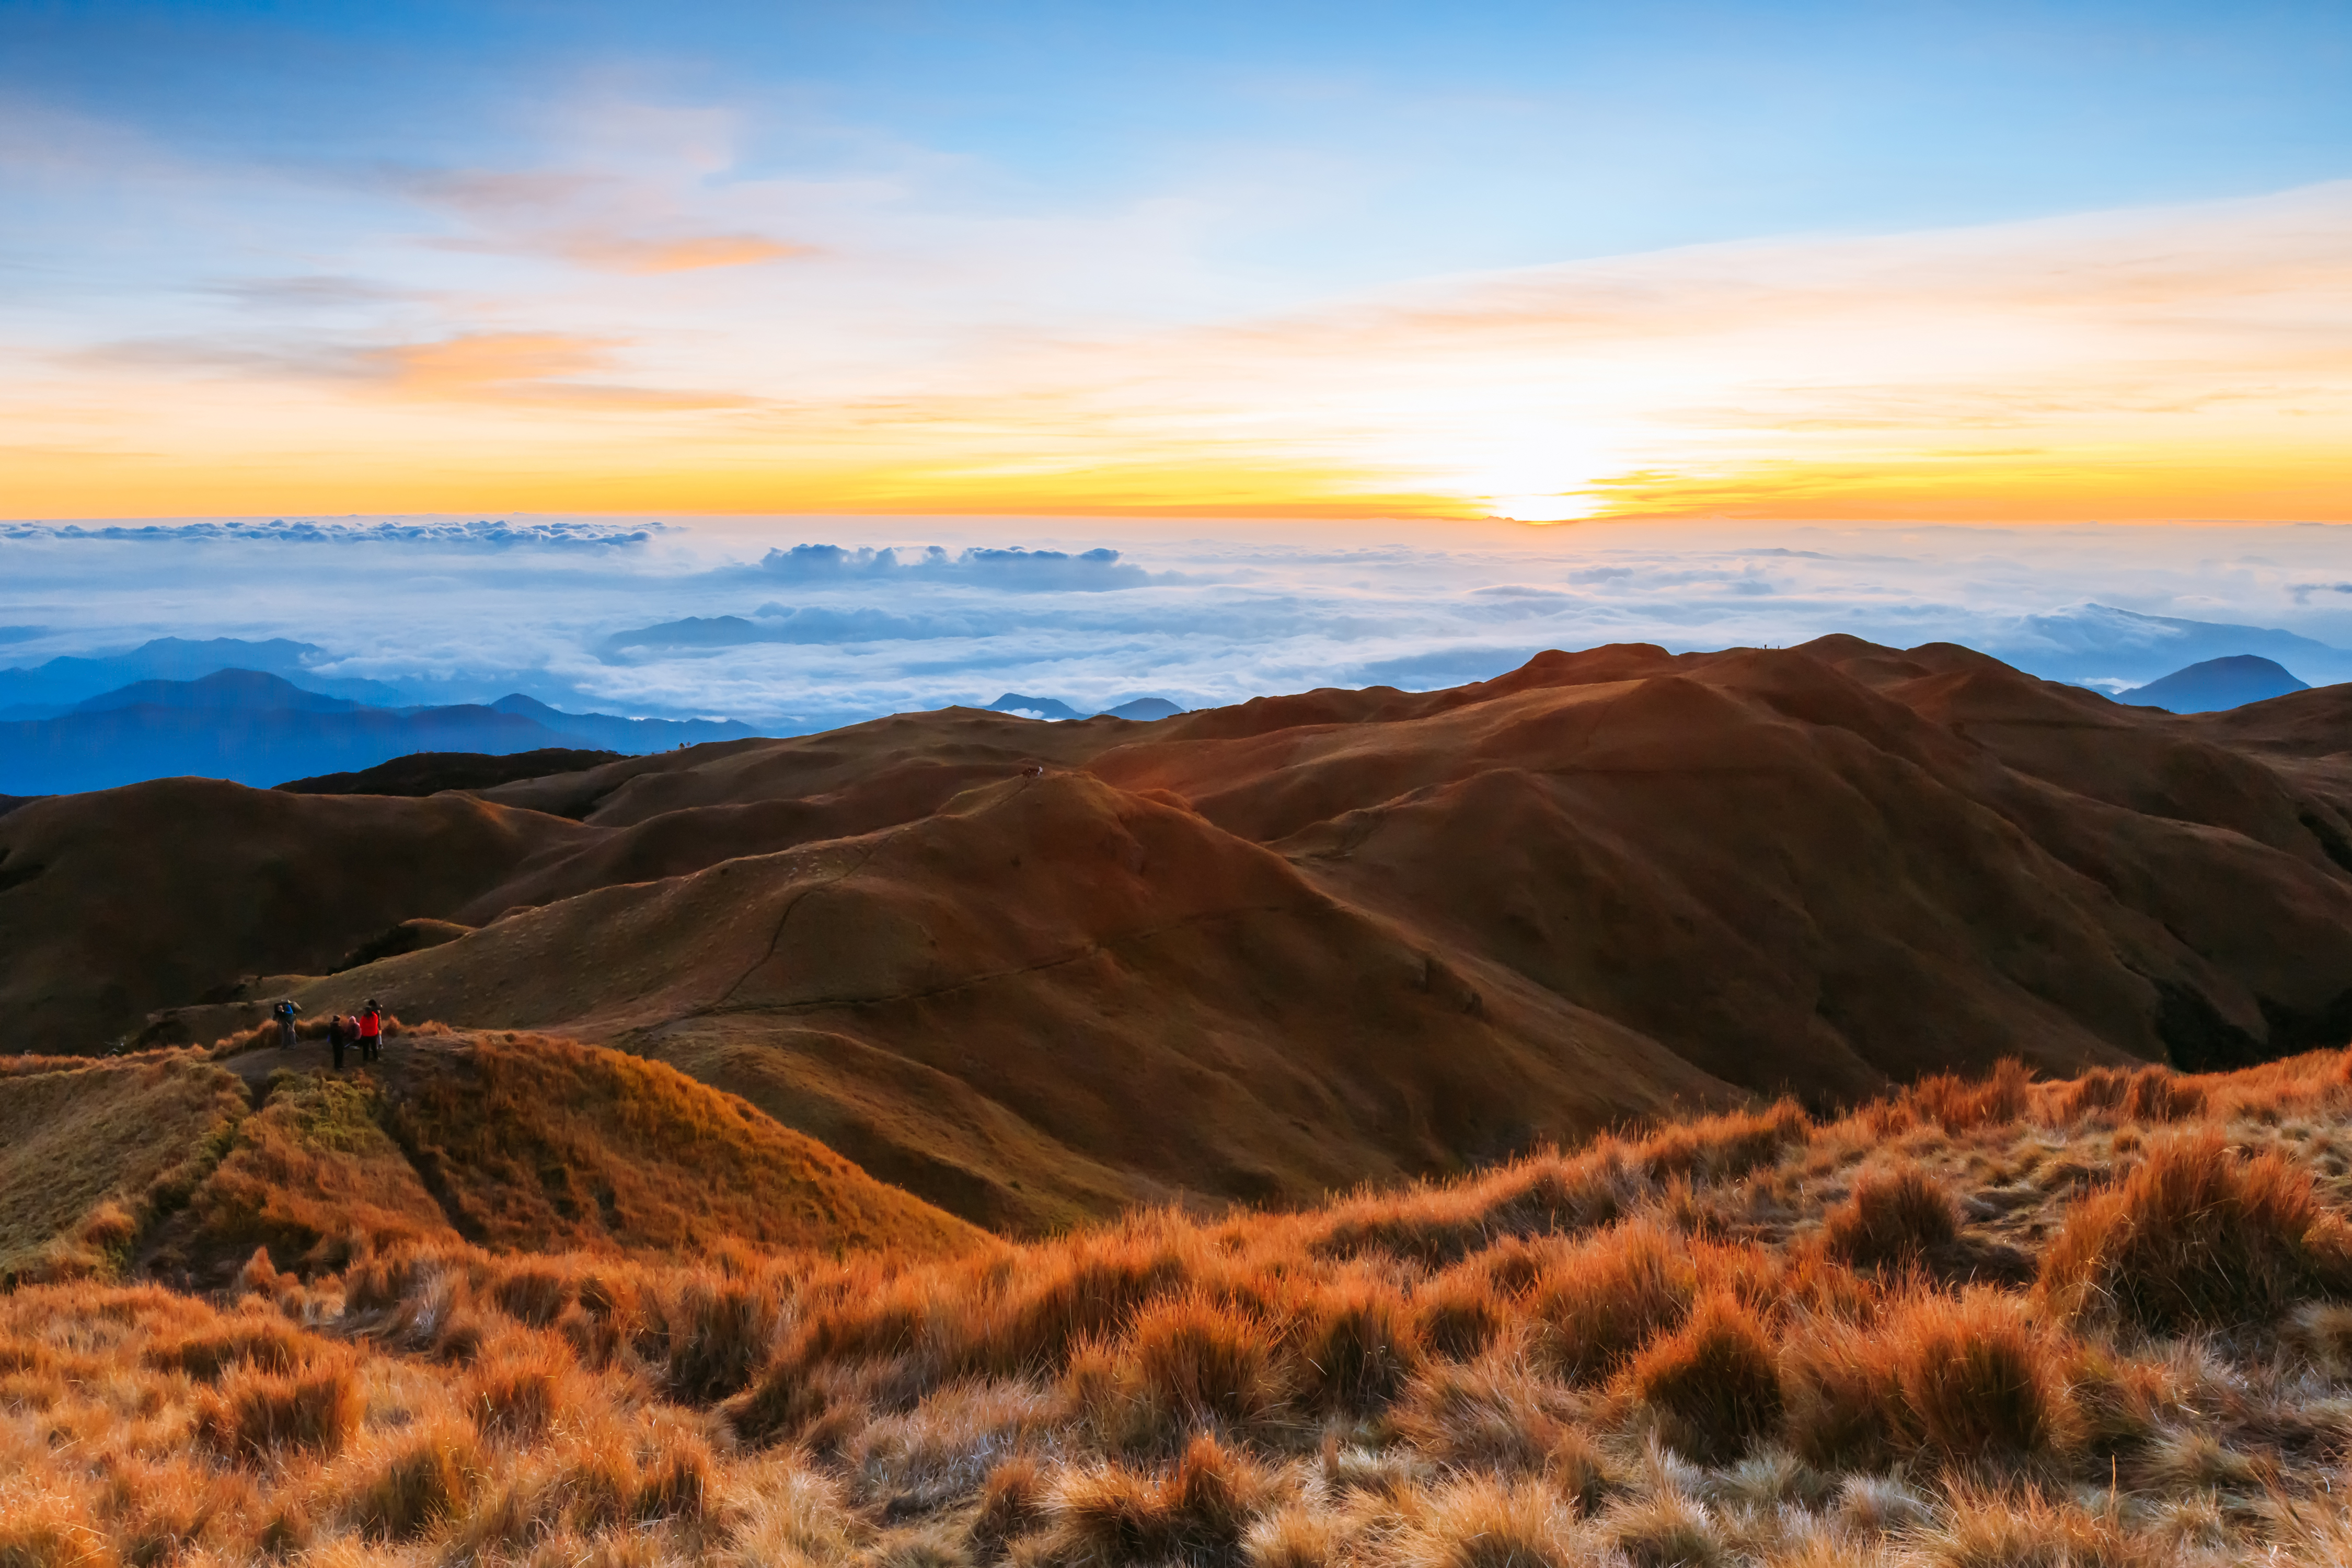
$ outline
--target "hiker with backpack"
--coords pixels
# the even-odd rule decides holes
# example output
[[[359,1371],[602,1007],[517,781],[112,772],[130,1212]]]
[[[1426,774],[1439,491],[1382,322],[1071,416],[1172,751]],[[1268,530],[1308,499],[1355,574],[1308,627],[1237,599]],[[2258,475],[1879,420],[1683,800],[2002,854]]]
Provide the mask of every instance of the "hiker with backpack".
[[[275,1005],[273,1013],[279,1026],[279,1050],[290,1050],[296,1044],[296,1018],[301,1010],[299,1005],[289,998],[281,998]]]
[[[352,1020],[343,1015],[338,1014],[331,1020],[329,1035],[334,1070],[341,1071],[343,1068],[346,1047],[355,1038],[355,1027]]]
[[[372,1062],[380,1059],[382,1034],[382,1011],[375,998],[368,998],[356,1021],[361,1058],[363,1062]]]

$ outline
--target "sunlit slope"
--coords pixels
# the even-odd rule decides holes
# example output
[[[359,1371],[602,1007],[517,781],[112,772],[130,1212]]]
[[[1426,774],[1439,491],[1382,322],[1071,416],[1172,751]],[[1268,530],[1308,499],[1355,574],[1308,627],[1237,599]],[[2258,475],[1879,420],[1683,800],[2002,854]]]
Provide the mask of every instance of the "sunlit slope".
[[[661,1064],[563,1038],[430,1031],[394,1037],[376,1065],[325,1073],[315,1044],[284,1056],[270,1046],[217,1065],[186,1050],[8,1077],[0,1113],[0,1273],[38,1278],[136,1271],[210,1289],[224,1285],[259,1247],[278,1268],[311,1274],[405,1246],[477,1243],[509,1252],[584,1252],[653,1258],[704,1258],[734,1244],[793,1252],[875,1251],[929,1257],[966,1249],[982,1235],[744,1103]]]
[[[230,1130],[248,1108],[244,1088],[233,1075],[213,1065],[176,1052],[170,1056],[95,1063],[49,1062],[0,1078],[0,1280],[106,1272],[121,1264],[160,1207],[178,1203],[211,1166]]]
[[[983,1239],[975,1230],[908,1194],[872,1179],[847,1160],[743,1102],[660,1063],[565,1039],[516,1035],[440,1037],[424,1034],[389,1044],[381,1121],[466,1239],[500,1249],[607,1251],[678,1257],[706,1257],[730,1240],[782,1250],[865,1250],[933,1255],[961,1250]]]

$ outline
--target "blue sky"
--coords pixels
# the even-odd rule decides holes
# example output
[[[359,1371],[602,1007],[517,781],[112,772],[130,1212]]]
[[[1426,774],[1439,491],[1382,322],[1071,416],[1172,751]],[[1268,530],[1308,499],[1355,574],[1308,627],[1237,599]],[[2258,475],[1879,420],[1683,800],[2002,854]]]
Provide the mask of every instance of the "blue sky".
[[[533,165],[563,153],[548,106],[593,93],[744,116],[745,147],[727,177],[850,174],[944,160],[947,199],[1002,211],[1053,211],[1189,195],[1237,206],[1214,256],[1278,297],[1423,275],[1822,229],[1874,232],[2273,191],[2352,173],[2352,9],[2339,5],[1192,5],[1173,8],[1103,5],[42,5],[0,8],[0,91],[130,126],[187,154],[310,170],[343,183],[373,171]]]

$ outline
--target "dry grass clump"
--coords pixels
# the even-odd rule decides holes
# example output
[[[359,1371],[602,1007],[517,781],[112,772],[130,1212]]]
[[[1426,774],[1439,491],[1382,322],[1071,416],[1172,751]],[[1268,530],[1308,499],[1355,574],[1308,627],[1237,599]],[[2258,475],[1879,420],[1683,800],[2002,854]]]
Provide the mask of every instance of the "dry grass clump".
[[[2018,1300],[1981,1287],[1955,1296],[1925,1290],[1886,1306],[1869,1325],[1822,1321],[1804,1326],[1791,1338],[1782,1358],[1790,1436],[1800,1455],[1824,1468],[1873,1468],[1921,1455],[1954,1459],[2028,1459],[2052,1457],[2073,1448],[2080,1434],[2059,1351]]]
[[[1960,1215],[1957,1204],[1943,1184],[1915,1162],[1868,1169],[1858,1179],[1849,1198],[1827,1215],[1823,1240],[1831,1256],[1850,1266],[1869,1269],[1916,1266],[1934,1251],[1950,1246],[1960,1231]]]
[[[1397,1544],[1396,1560],[1411,1568],[1581,1568],[1594,1559],[1591,1547],[1565,1501],[1537,1480],[1508,1483],[1475,1474],[1445,1484],[1420,1498]]]
[[[1113,1356],[1107,1426],[1131,1445],[1171,1444],[1185,1433],[1209,1427],[1242,1434],[1256,1433],[1281,1417],[1290,1393],[1288,1368],[1276,1355],[1274,1330],[1265,1321],[1198,1294],[1153,1304],[1139,1312]]]
[[[1633,1359],[1625,1373],[1620,1395],[1645,1410],[1654,1420],[1662,1437],[1677,1451],[1706,1464],[1727,1464],[1740,1458],[1749,1447],[1779,1427],[1783,1401],[1775,1347],[1757,1315],[1730,1294],[1717,1293],[1704,1300],[1678,1330],[1654,1341]]]
[[[2176,1136],[2151,1148],[2147,1158],[2119,1187],[2078,1203],[2041,1259],[2039,1294],[2057,1312],[2071,1317],[2107,1311],[2143,1330],[2161,1333],[2273,1321],[2305,1300],[2352,1290],[2352,1237],[2341,1217],[2322,1207],[2312,1176],[2273,1150],[2248,1157],[2211,1130]]]
[[[2207,1096],[2204,1088],[2158,1065],[2128,1071],[2097,1068],[2062,1087],[2055,1103],[2056,1119],[2062,1126],[2094,1120],[2165,1124],[2196,1116],[2205,1110]]]
[[[2034,1103],[2031,1073],[2020,1060],[2008,1058],[1998,1064],[1993,1073],[1982,1080],[1969,1080],[1949,1073],[1931,1075],[1918,1080],[1900,1101],[1904,1106],[1951,1132],[2013,1122],[2024,1116]]]
[[[223,1455],[251,1462],[275,1458],[292,1449],[329,1457],[339,1451],[359,1427],[365,1404],[356,1377],[340,1364],[311,1373],[285,1374],[250,1373],[229,1379],[198,1417],[197,1428],[203,1442]]]
[[[1521,1361],[1492,1353],[1479,1362],[1465,1364],[1437,1363],[1424,1369],[1386,1416],[1386,1428],[1412,1451],[1449,1466],[1493,1471],[1538,1470],[1551,1460],[1569,1433],[1579,1404],[1564,1386],[1542,1376]]]
[[[1297,1343],[1306,1402],[1315,1409],[1360,1415],[1374,1412],[1393,1401],[1425,1359],[1418,1323],[1400,1291],[1374,1279],[1356,1278],[1319,1294],[1307,1312]]]
[[[460,1514],[482,1480],[482,1458],[471,1430],[455,1421],[436,1423],[384,1443],[382,1454],[372,1456],[371,1472],[350,1500],[350,1515],[361,1531],[373,1540],[412,1541]]]
[[[1178,1462],[1163,1474],[1152,1475],[1109,1462],[1081,1468],[1066,1475],[1051,1497],[1047,1511],[1055,1535],[1051,1557],[1061,1563],[1117,1565],[1136,1563],[1223,1563],[1231,1561],[1273,1493],[1265,1477],[1255,1464],[1204,1434],[1192,1438]]]
[[[1449,1183],[1350,1194],[1318,1211],[1206,1216],[1157,1210],[1033,1244],[814,1254],[722,1234],[690,1260],[622,1255],[614,1236],[702,1236],[732,1202],[616,1185],[594,1215],[562,1216],[556,1181],[499,1221],[520,1228],[542,1201],[560,1221],[528,1250],[422,1234],[344,1244],[302,1206],[365,1163],[333,1163],[395,1119],[390,1104],[286,1078],[177,1210],[121,1211],[147,1257],[233,1213],[268,1223],[271,1240],[211,1292],[82,1279],[0,1290],[0,1563],[414,1563],[1063,1568],[1111,1562],[1298,1568],[2014,1565],[2340,1563],[2352,1531],[2336,1457],[2352,1449],[2352,1301],[2341,1238],[2352,1179],[2352,1083],[2337,1053],[2220,1077],[2141,1071],[2039,1085],[2014,1066],[1981,1084],[1944,1079],[1832,1121],[1777,1107],[1606,1138]],[[436,1145],[450,1191],[487,1204],[563,1138],[620,1140],[594,1104],[488,1156],[455,1136]]]
[[[1676,1325],[1689,1310],[1698,1289],[1699,1272],[1684,1240],[1648,1219],[1638,1219],[1620,1226],[1560,1258],[1545,1274],[1530,1302],[1539,1350],[1570,1381],[1596,1382],[1605,1378],[1654,1335]]]

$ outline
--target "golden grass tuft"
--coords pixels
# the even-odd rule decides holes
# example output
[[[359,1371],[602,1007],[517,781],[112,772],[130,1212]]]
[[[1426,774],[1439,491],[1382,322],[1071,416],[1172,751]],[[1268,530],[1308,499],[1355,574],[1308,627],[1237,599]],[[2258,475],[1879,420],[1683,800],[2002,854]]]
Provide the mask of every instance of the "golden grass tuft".
[[[461,1424],[446,1420],[389,1440],[350,1501],[350,1514],[362,1531],[372,1539],[396,1542],[415,1540],[460,1514],[482,1480],[482,1458],[471,1431]]]
[[[1158,1477],[1113,1463],[1100,1465],[1068,1475],[1051,1500],[1050,1512],[1058,1539],[1055,1559],[1071,1563],[1186,1563],[1205,1564],[1231,1562],[1270,1496],[1266,1479],[1255,1465],[1205,1434],[1194,1436],[1171,1470]]]
[[[2312,1176],[2273,1150],[2247,1157],[2212,1130],[2175,1136],[2151,1147],[2146,1159],[2119,1186],[2078,1203],[2041,1259],[2038,1294],[2050,1309],[2067,1319],[2108,1312],[2137,1327],[2160,1334],[2275,1320],[2301,1301],[2352,1289],[2352,1233],[2319,1203]]]
[[[1398,1561],[1411,1568],[1581,1568],[1593,1558],[1565,1503],[1540,1481],[1507,1482],[1473,1474],[1436,1489],[1422,1500],[1399,1545]]]
[[[198,1428],[207,1445],[222,1455],[257,1463],[294,1450],[329,1457],[339,1451],[358,1428],[365,1404],[356,1376],[346,1366],[333,1365],[313,1373],[290,1374],[249,1373],[229,1379],[199,1417]]]
[[[1676,1450],[1705,1464],[1728,1464],[1778,1427],[1783,1403],[1774,1345],[1755,1313],[1731,1295],[1719,1293],[1704,1298],[1680,1329],[1654,1342],[1633,1359],[1623,1374],[1622,1396],[1635,1401],[1654,1417],[1661,1437]]]
[[[1530,1305],[1539,1349],[1571,1381],[1596,1382],[1605,1378],[1658,1332],[1676,1327],[1691,1306],[1698,1289],[1698,1271],[1682,1240],[1647,1219],[1633,1220],[1615,1227],[1562,1257],[1536,1287]]]
[[[1375,1279],[1355,1278],[1322,1293],[1309,1307],[1297,1341],[1305,1399],[1313,1408],[1353,1415],[1367,1415],[1392,1402],[1425,1359],[1413,1313],[1399,1290]]]
[[[1139,1312],[1118,1351],[1118,1407],[1127,1442],[1147,1446],[1172,1447],[1188,1433],[1213,1426],[1237,1433],[1256,1432],[1281,1415],[1291,1390],[1267,1323],[1197,1293],[1152,1304]]]
[[[1830,1256],[1852,1267],[1872,1268],[1901,1268],[1916,1265],[1934,1250],[1950,1245],[1959,1234],[1960,1216],[1956,1203],[1941,1183],[1914,1162],[1866,1169],[1857,1180],[1848,1199],[1827,1215],[1822,1236]]]

